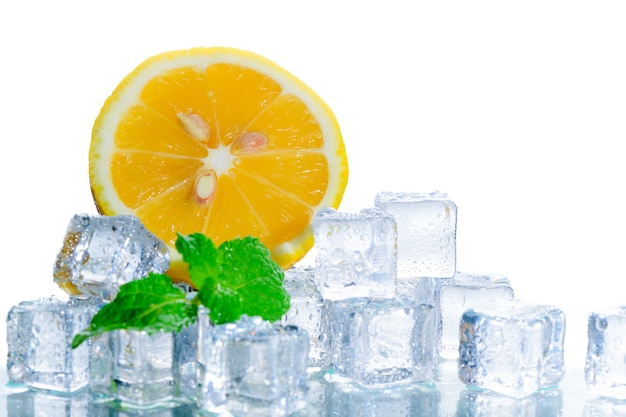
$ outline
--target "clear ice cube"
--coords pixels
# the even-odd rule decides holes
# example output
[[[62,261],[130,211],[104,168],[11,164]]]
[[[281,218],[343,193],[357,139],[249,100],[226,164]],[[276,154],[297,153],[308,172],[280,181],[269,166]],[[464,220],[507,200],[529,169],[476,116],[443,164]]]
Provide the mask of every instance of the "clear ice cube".
[[[397,242],[398,246],[397,259],[397,274],[398,278],[428,277],[433,278],[449,278],[454,275],[456,267],[456,232],[457,208],[454,202],[448,198],[447,194],[438,192],[424,193],[379,192],[375,198],[375,206],[394,216],[397,226]]]
[[[92,353],[90,359],[90,389],[104,399],[115,400],[138,406],[153,406],[174,401],[178,402],[195,401],[197,393],[195,355],[195,348],[197,344],[197,325],[193,325],[176,332],[158,332],[150,335],[147,331],[129,330],[116,330],[94,337],[92,344]]]
[[[440,357],[447,359],[458,359],[459,347],[459,332],[461,317],[464,311],[480,304],[500,299],[505,300],[510,300],[514,299],[514,292],[507,277],[494,274],[480,275],[457,272],[452,279],[440,279],[436,296],[438,303],[438,319],[439,335],[437,344]]]
[[[599,309],[590,313],[588,319],[588,344],[586,357],[585,376],[586,384],[590,392],[602,396],[626,399],[626,346],[624,342],[626,338],[626,306],[615,306],[609,308]]]
[[[398,278],[397,283],[397,291],[396,298],[411,300],[418,303],[430,304],[436,306],[437,303],[435,297],[437,294],[441,279],[433,278],[419,278]]]
[[[257,317],[250,318],[244,315],[238,322],[212,326],[205,309],[200,307],[198,319],[199,329],[198,352],[199,380],[201,388],[199,407],[208,412],[232,412],[252,414],[252,410],[260,409],[277,416],[290,414],[303,406],[308,382],[307,368],[309,343],[308,333],[295,326],[274,325]]]
[[[433,306],[425,304],[417,304],[394,299],[354,298],[333,302],[331,310],[331,342],[332,362],[334,371],[338,376],[348,378],[363,386],[372,386],[396,383],[427,382],[432,379],[435,363],[434,326],[435,316]]]
[[[329,334],[330,330],[329,317],[330,302],[323,299],[315,283],[315,267],[305,267],[295,266],[285,271],[284,286],[291,297],[290,308],[280,321],[284,325],[294,325],[308,332],[310,343],[308,368],[326,368],[329,363]]]
[[[459,357],[458,362],[460,379],[469,386],[489,390],[512,397],[522,397],[530,395],[539,390],[558,385],[564,374],[564,354],[563,347],[565,331],[565,315],[560,309],[550,306],[527,304],[517,300],[511,301],[496,301],[482,304],[464,312],[461,321]]]
[[[162,273],[169,268],[169,254],[167,246],[143,226],[138,218],[130,215],[108,216],[78,214],[73,217],[68,226],[61,249],[58,254],[53,270],[54,281],[70,294],[84,294],[98,296],[108,301],[114,298],[122,284],[147,276],[149,272]]]
[[[42,299],[22,302],[9,310],[6,321],[8,350],[7,367],[8,377],[10,381],[35,388],[63,392],[72,392],[87,386],[89,377],[89,358],[90,342],[84,343],[75,349],[71,347],[72,340],[77,333],[87,327],[100,306],[100,300],[91,298],[63,300],[56,296]]]
[[[365,209],[358,213],[343,213],[330,208],[324,208],[319,211],[314,220],[314,233],[316,252],[316,283],[324,299],[333,300],[355,297],[393,297],[396,292],[396,229],[393,217],[375,208]]]

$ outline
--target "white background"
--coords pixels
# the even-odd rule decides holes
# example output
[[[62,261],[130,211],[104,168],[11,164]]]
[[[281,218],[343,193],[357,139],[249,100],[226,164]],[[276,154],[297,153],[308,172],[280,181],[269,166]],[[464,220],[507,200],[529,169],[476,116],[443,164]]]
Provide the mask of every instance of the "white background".
[[[334,110],[342,129],[352,171],[341,210],[354,211],[372,204],[376,191],[446,191],[458,206],[458,269],[467,272],[496,272],[510,277],[518,298],[561,307],[567,313],[566,358],[569,367],[584,367],[587,314],[594,308],[626,302],[623,290],[625,244],[623,140],[626,134],[626,7],[623,2],[539,1],[512,2],[286,1],[132,1],[70,2],[3,1],[0,7],[0,159],[2,240],[0,317],[17,302],[58,292],[52,281],[52,266],[71,215],[81,212],[95,213],[89,189],[87,157],[92,125],[102,104],[121,79],[145,58],[166,50],[215,45],[242,48],[267,56],[309,84]],[[7,347],[0,342],[0,354],[4,357]]]

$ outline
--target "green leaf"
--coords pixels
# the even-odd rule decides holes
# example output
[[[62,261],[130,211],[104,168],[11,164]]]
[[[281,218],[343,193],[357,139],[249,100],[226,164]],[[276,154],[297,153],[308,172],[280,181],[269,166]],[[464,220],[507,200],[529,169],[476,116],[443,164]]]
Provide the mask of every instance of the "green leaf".
[[[216,247],[212,240],[208,239],[203,234],[197,233],[186,236],[179,233],[177,235],[176,248],[188,265],[190,278],[197,289],[207,286],[215,287],[217,284],[217,273],[219,269],[217,260],[218,252]]]
[[[119,292],[114,300],[104,306],[92,319],[90,325],[75,336],[72,343],[73,349],[89,338],[115,329],[143,330],[153,333],[160,331],[177,331],[195,321],[197,314],[197,306],[190,301],[182,290],[173,286],[171,279],[167,275],[153,273],[144,279],[132,281],[121,286]]]
[[[189,263],[190,278],[199,289],[198,297],[201,303],[209,309],[210,318],[215,325],[235,321],[244,314],[250,316],[259,316],[268,321],[277,321],[289,310],[290,298],[283,285],[284,272],[271,258],[270,252],[259,239],[252,237],[236,238],[221,244],[217,249],[207,237],[201,234],[193,234],[186,237],[180,236],[176,246],[185,261]]]
[[[215,325],[237,321],[242,315],[259,316],[268,321],[278,321],[290,308],[290,297],[283,285],[284,274],[282,270],[271,258],[271,254],[259,239],[252,237],[238,238],[225,242],[218,247],[203,234],[197,233],[187,236],[179,235],[175,246],[189,266],[190,278],[198,290],[196,297],[190,301],[181,289],[175,287],[168,276],[161,274],[151,274],[146,278],[122,285],[115,299],[101,309],[93,318],[88,328],[78,333],[73,340],[73,349],[89,338],[115,329],[144,330],[151,334],[160,331],[177,331],[195,321],[199,302],[208,308],[211,320]]]

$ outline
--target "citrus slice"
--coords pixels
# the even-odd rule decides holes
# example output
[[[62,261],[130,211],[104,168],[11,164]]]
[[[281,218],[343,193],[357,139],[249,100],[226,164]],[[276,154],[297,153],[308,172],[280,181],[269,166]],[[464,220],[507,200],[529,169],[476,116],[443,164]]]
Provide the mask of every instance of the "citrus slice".
[[[256,236],[269,248],[275,261],[285,269],[301,259],[313,245],[312,220],[318,209],[328,206],[337,208],[341,201],[348,177],[347,157],[337,120],[330,109],[319,96],[301,81],[268,59],[250,52],[230,48],[212,47],[168,52],[149,58],[123,79],[104,104],[94,124],[89,157],[90,183],[98,212],[107,215],[132,214],[171,248],[171,266],[168,274],[176,281],[189,281],[186,268],[175,248],[176,234],[204,233],[217,244],[237,237]]]

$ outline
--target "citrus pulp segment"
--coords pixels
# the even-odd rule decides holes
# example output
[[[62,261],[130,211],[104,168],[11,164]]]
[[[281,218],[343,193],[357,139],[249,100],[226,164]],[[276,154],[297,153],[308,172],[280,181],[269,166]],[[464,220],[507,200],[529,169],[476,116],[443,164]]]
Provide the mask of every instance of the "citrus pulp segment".
[[[235,49],[214,47],[169,52],[147,59],[124,79],[106,101],[94,124],[89,159],[91,189],[99,212],[108,215],[133,214],[140,218],[144,225],[168,244],[173,255],[169,275],[178,280],[188,280],[186,269],[174,247],[177,234],[204,233],[218,244],[229,239],[251,235],[259,238],[270,250],[275,261],[285,269],[303,257],[313,244],[311,223],[318,209],[327,206],[338,208],[347,183],[348,167],[344,145],[336,118],[321,98],[301,81],[274,63],[256,54]]]

